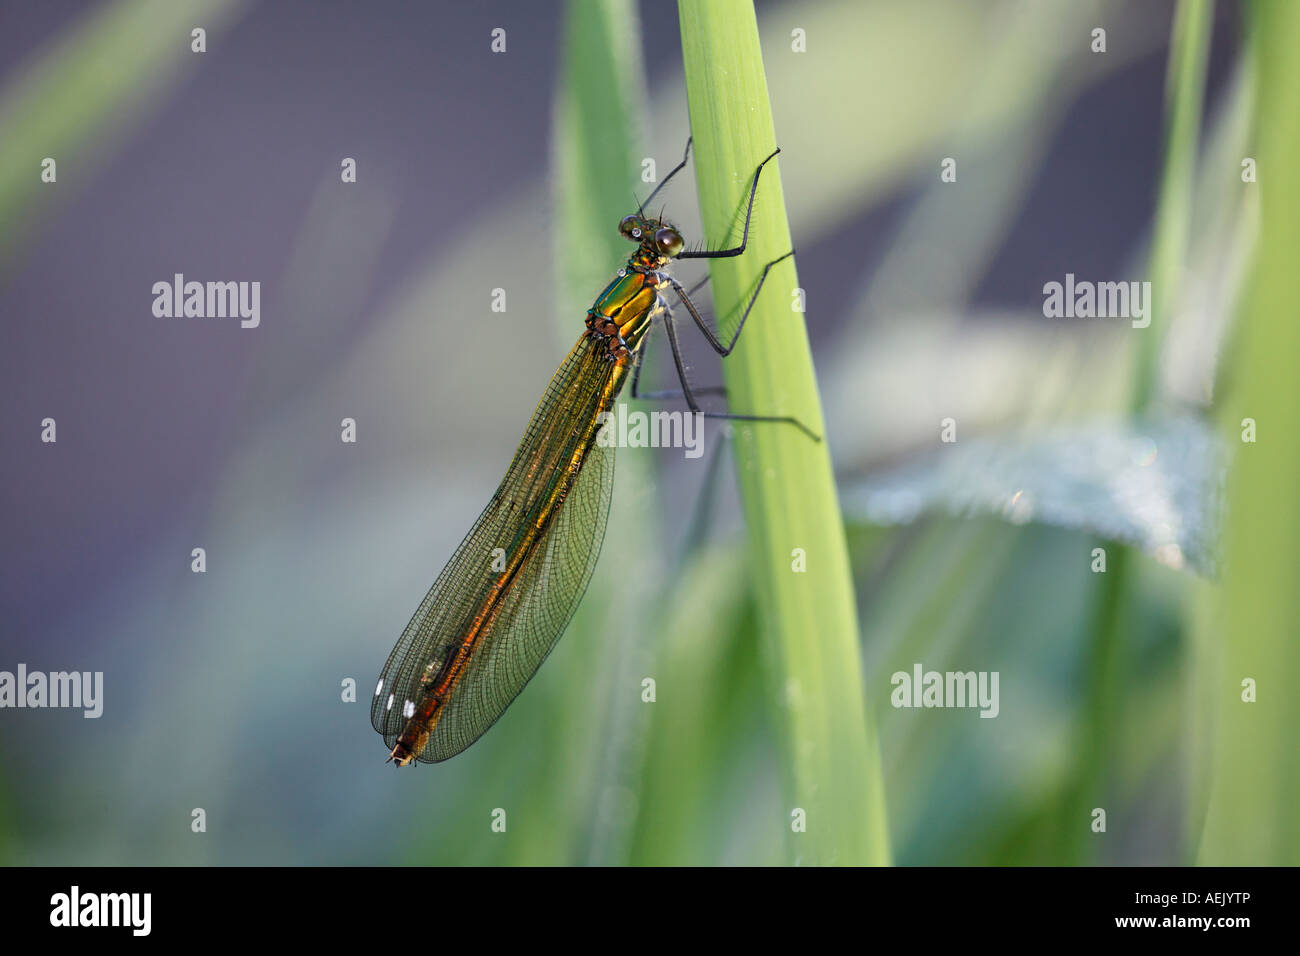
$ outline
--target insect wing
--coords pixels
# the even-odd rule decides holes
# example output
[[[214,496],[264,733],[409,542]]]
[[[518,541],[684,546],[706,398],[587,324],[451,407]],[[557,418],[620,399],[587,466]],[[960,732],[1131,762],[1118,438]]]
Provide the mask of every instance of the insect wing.
[[[597,562],[603,541],[612,493],[615,458],[613,448],[594,447],[553,524],[503,600],[501,611],[446,706],[420,758],[424,763],[446,760],[468,747],[496,721],[527,684],[559,640],[582,599]]]
[[[418,607],[387,660],[372,700],[371,721],[391,749],[428,686],[435,682],[503,581],[500,567],[491,556],[500,548],[508,557],[525,546],[530,529],[553,496],[596,413],[612,368],[586,337],[577,344],[556,373],[533,416],[503,482]],[[593,445],[567,496],[500,597],[501,605],[440,716],[439,729],[422,758],[427,762],[446,759],[474,741],[518,694],[562,633],[585,588],[602,544],[613,474],[613,451]],[[472,704],[452,706],[466,690],[477,694]]]

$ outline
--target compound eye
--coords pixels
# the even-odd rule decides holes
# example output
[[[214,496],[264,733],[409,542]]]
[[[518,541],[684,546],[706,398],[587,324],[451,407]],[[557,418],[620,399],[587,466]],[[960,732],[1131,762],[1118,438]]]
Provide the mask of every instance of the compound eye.
[[[674,229],[669,227],[665,227],[658,230],[655,236],[655,242],[662,254],[668,257],[673,257],[679,254],[683,249],[684,241],[680,234]]]
[[[640,221],[638,217],[634,215],[630,215],[625,217],[621,220],[618,228],[621,235],[630,240],[639,242],[643,234]]]

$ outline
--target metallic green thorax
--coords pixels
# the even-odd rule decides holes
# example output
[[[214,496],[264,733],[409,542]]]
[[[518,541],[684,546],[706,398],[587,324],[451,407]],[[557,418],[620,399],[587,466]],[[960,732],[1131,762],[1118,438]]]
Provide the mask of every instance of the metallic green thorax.
[[[613,280],[601,293],[588,311],[587,326],[589,330],[608,337],[611,357],[634,356],[641,347],[652,318],[661,308],[659,288],[667,285],[662,271],[681,248],[681,238],[673,227],[659,220],[628,216],[620,223],[620,232],[638,243],[638,248]]]

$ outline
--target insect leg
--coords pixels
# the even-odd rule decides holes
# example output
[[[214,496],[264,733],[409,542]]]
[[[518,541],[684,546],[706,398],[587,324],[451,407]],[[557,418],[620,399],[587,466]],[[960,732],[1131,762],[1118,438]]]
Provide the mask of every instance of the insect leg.
[[[636,363],[631,385],[631,395],[633,399],[653,401],[679,399],[684,398],[684,392],[680,390],[668,390],[640,393],[639,388],[639,379],[648,349],[652,329],[651,329],[637,354]],[[713,394],[726,396],[725,386],[710,386],[693,390],[697,394]]]
[[[688,138],[682,161],[665,176],[647,198],[638,205],[638,216],[642,215],[644,208],[665,185],[671,180],[673,176],[684,168],[688,161],[693,140],[693,136]]]
[[[682,259],[707,259],[731,257],[743,254],[746,249],[754,199],[762,168],[781,151],[777,149],[760,163],[756,170],[749,195],[741,244],[731,249],[708,251],[682,252],[675,258]]]
[[[731,354],[752,309],[772,267],[795,254],[793,250],[765,265],[757,285],[744,310],[729,343],[724,346],[702,318],[690,298],[690,293],[695,290],[685,290],[676,279],[671,276],[667,277],[678,297],[715,352],[721,356],[725,357]]]
[[[762,422],[781,422],[794,425],[816,442],[822,439],[794,416],[771,416],[734,413],[709,412],[701,409],[695,397],[695,392],[690,386],[685,374],[685,369],[675,331],[671,310],[665,305],[663,310],[664,316],[664,326],[667,332],[671,351],[681,384],[684,398],[692,412],[697,412],[708,418],[715,418],[727,420]]]

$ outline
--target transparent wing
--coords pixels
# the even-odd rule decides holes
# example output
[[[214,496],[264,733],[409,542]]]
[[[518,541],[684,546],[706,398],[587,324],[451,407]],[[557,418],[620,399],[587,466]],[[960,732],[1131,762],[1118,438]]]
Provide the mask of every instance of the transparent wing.
[[[612,491],[615,459],[612,448],[593,447],[571,490],[549,530],[505,596],[500,613],[475,654],[447,704],[419,760],[431,763],[447,759],[468,747],[494,723],[526,685],[559,640],[582,599],[598,559],[605,531]]]
[[[510,644],[497,638],[507,621],[516,621],[523,590],[539,576],[553,584],[557,594],[540,603],[535,597],[528,605],[529,612],[540,616],[534,629],[558,620],[546,650],[558,639],[590,576],[590,567],[581,574],[561,573],[561,566],[576,560],[585,546],[593,566],[601,543],[608,506],[608,488],[594,497],[604,504],[594,510],[588,484],[612,484],[612,453],[591,444],[590,426],[601,409],[614,368],[585,335],[568,355],[538,404],[502,483],[415,612],[390,655],[376,687],[371,710],[372,724],[391,748],[407,722],[409,702],[420,702],[426,682],[437,674],[493,599],[504,602],[489,633],[482,634],[473,663],[483,666],[483,654],[512,653]],[[547,521],[543,534],[534,540],[527,559],[501,596],[495,593],[504,586],[500,564],[527,546],[528,536],[539,520]],[[496,696],[504,697],[490,719],[460,747],[467,746],[505,709],[546,655],[542,654],[509,694],[510,681],[503,682]],[[567,482],[572,482],[563,505],[556,510],[551,505]],[[473,675],[466,671],[447,705],[457,698]],[[587,455],[576,478],[569,469],[575,455]],[[533,635],[529,639],[535,647],[541,636]]]

